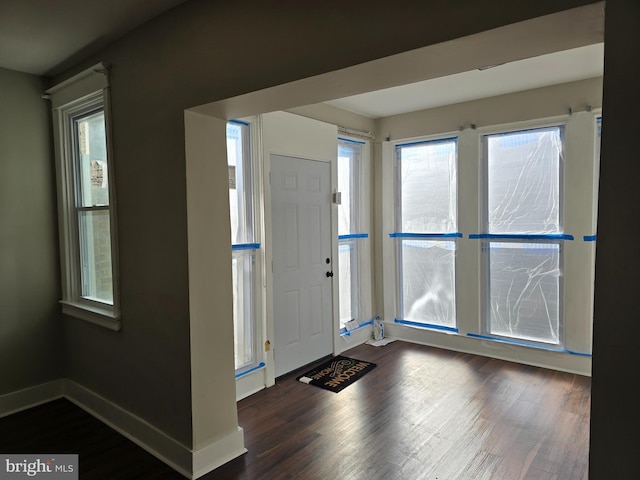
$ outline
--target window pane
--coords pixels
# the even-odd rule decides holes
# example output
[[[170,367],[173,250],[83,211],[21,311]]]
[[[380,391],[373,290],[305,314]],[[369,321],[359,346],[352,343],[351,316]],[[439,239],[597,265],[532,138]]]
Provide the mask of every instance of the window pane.
[[[233,244],[246,243],[251,243],[253,239],[251,197],[251,186],[250,167],[251,159],[248,144],[249,126],[233,123],[227,123],[227,151],[229,182],[229,196],[231,231],[231,240]]]
[[[361,156],[362,146],[359,144],[343,141],[339,141],[338,150],[338,190],[341,194],[341,202],[338,206],[338,234],[343,235],[358,232],[358,190],[357,186],[358,168]]]
[[[400,319],[421,323],[449,326],[455,326],[455,241],[400,240],[401,270],[401,306]]]
[[[560,343],[559,325],[560,271],[560,244],[526,243],[508,243],[490,242],[489,250],[490,280],[490,333],[527,340],[556,344]]]
[[[79,221],[82,295],[83,297],[113,305],[113,293],[110,228],[110,216],[108,210],[98,210],[94,211],[79,211]]]
[[[403,232],[420,233],[444,233],[457,231],[457,216],[456,191],[457,185],[456,174],[457,140],[445,140],[420,143],[415,145],[399,146],[398,150],[400,166],[399,175],[401,198],[398,229]]]
[[[232,262],[233,302],[235,353],[235,366],[236,370],[254,362],[254,343],[253,306],[253,286],[252,282],[253,276],[253,267],[255,260],[255,252],[251,251],[238,251],[233,253]]]
[[[560,127],[548,128],[487,136],[488,166],[488,223],[489,233],[535,234],[562,233],[560,214],[560,169],[562,148]]]
[[[345,323],[353,319],[358,319],[357,306],[357,240],[347,240],[339,242],[339,293],[340,315],[340,328],[343,328]]]
[[[79,197],[78,202],[80,206],[109,205],[108,178],[105,123],[104,112],[101,110],[74,120],[75,128],[75,139],[77,149],[79,184]]]
[[[338,156],[338,190],[341,194],[341,202],[338,206],[338,234],[341,235],[352,233],[351,216],[352,187],[351,183],[353,161],[351,156]]]
[[[232,244],[244,244],[253,242],[253,195],[251,179],[251,170],[250,131],[248,125],[238,122],[228,122],[226,128],[231,238]],[[235,362],[236,373],[240,373],[255,365],[257,356],[256,343],[257,328],[256,324],[255,299],[257,293],[254,287],[256,252],[252,250],[235,250],[232,255],[233,307]]]
[[[602,122],[602,118],[600,115],[596,120],[596,134],[595,155],[596,159],[595,166],[596,164],[596,169],[594,177],[594,206],[592,214],[592,223],[595,228],[597,225],[598,205],[599,187],[600,158],[601,154],[601,140]],[[594,228],[594,233],[596,231]]]
[[[345,235],[359,233],[359,177],[362,152],[362,144],[354,141],[339,139],[338,144],[338,190],[341,194],[341,202],[338,206],[338,235]],[[358,239],[344,239],[339,241],[339,276],[338,280],[340,317],[340,328],[345,328],[345,323],[353,319],[364,320],[359,317],[358,305],[359,301],[358,260]]]

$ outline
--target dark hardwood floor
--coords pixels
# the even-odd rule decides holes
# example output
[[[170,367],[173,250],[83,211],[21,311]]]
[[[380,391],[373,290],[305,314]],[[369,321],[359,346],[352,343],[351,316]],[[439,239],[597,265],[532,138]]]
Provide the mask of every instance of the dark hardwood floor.
[[[231,479],[374,480],[380,479],[435,480],[568,480],[588,478],[590,378],[401,342],[394,342],[384,347],[359,346],[343,354],[376,363],[378,367],[338,394],[295,381],[295,373],[279,379],[274,387],[262,391],[238,403],[239,424],[244,428],[247,453],[201,478],[205,480]],[[0,419],[0,453],[51,453],[79,453],[81,479],[180,479],[184,478],[143,450],[66,400],[59,400]]]

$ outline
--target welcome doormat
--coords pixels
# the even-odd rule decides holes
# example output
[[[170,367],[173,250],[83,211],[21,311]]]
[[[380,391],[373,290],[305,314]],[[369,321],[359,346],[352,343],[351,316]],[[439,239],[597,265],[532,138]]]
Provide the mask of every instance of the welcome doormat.
[[[319,366],[305,373],[297,378],[300,382],[316,386],[337,393],[353,383],[367,373],[377,366],[376,364],[338,355]]]

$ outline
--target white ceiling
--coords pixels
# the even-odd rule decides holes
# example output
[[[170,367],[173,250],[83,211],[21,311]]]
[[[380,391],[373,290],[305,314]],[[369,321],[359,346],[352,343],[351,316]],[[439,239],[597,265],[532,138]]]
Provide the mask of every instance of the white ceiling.
[[[145,22],[185,1],[186,0],[0,0],[0,67],[33,74],[49,76],[57,74],[79,62]]]
[[[475,70],[357,95],[330,101],[325,103],[374,119],[505,94],[525,90],[596,77],[603,75],[604,53],[604,43],[590,45],[511,62],[483,70]]]

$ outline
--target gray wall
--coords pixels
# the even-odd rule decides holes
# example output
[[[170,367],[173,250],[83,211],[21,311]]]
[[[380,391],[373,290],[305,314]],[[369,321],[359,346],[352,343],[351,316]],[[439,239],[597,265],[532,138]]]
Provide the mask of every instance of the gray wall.
[[[640,288],[640,252],[637,235],[640,218],[640,201],[639,197],[640,171],[637,136],[637,116],[640,109],[640,90],[637,79],[637,67],[640,62],[640,2],[636,0],[614,0],[607,3],[605,25],[605,60],[598,227],[596,253],[596,266],[592,384],[590,475],[591,480],[640,478],[637,455],[640,450],[638,403],[636,384],[640,362],[637,345],[640,334],[638,303]]]
[[[587,0],[542,1],[444,2],[408,1],[394,4],[371,2],[336,2],[306,3],[303,10],[298,2],[218,2],[193,0],[146,25],[65,75],[101,60],[112,63],[112,86],[115,158],[121,274],[123,331],[116,333],[67,318],[66,340],[69,353],[68,376],[132,411],[185,443],[190,444],[189,344],[183,108],[205,103],[480,31],[516,21],[591,2]],[[625,372],[638,361],[620,352],[634,350],[636,336],[620,333],[638,330],[633,306],[634,292],[640,290],[640,279],[631,275],[639,261],[631,243],[615,252],[619,232],[626,232],[638,216],[636,186],[639,174],[637,163],[621,162],[634,156],[631,144],[633,122],[619,120],[617,137],[607,138],[616,117],[629,118],[627,111],[639,108],[638,92],[630,89],[635,77],[624,69],[638,61],[638,1],[614,0],[608,22],[604,103],[608,123],[603,138],[602,183],[597,279],[593,406],[594,431],[605,433],[602,441],[594,440],[591,455],[593,478],[612,478],[602,473],[611,463],[606,456],[613,451],[620,471],[633,460],[639,443],[628,437],[620,444],[604,425],[613,417],[612,428],[635,414],[630,400],[613,405],[616,388],[632,400],[631,389],[610,372]],[[627,271],[624,288],[615,273],[618,267]],[[212,321],[231,322],[231,318],[216,318]],[[615,186],[622,176],[624,189]],[[623,54],[636,60],[627,64]]]
[[[41,78],[0,68],[0,395],[60,378],[62,360],[61,355],[62,323],[59,311],[60,287],[58,264],[55,182],[55,167],[52,159],[49,105],[41,96],[45,85]]]

